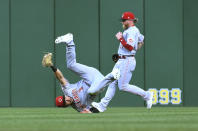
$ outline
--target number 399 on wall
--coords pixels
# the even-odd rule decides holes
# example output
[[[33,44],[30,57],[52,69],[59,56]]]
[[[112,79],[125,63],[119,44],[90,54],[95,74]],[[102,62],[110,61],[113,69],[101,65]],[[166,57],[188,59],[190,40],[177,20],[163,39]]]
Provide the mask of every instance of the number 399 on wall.
[[[169,88],[162,88],[158,90],[155,88],[151,88],[148,90],[154,93],[153,103],[154,105],[158,103],[164,105],[166,105],[170,103],[173,104],[181,104],[182,100],[181,96],[181,92],[182,92],[180,88],[173,88],[170,90],[167,89]]]

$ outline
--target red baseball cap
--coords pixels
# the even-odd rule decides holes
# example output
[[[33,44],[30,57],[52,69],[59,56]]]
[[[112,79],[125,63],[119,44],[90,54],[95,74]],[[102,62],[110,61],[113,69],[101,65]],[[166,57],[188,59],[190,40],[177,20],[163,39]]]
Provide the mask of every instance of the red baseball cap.
[[[56,97],[56,101],[54,102],[56,102],[56,106],[59,107],[65,107],[65,96],[63,95],[64,96],[60,96]]]
[[[122,15],[121,19],[122,21],[127,20],[138,20],[134,17],[136,16],[131,12],[124,12]]]

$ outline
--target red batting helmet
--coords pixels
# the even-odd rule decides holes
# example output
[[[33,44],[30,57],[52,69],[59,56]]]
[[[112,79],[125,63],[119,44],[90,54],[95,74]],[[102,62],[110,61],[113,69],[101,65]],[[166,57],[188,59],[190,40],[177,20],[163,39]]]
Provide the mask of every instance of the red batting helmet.
[[[121,21],[122,19],[122,21],[129,20],[135,20],[133,21],[137,22],[137,18],[136,20],[135,15],[131,12],[124,12],[122,15]]]
[[[65,107],[65,96],[63,95],[64,96],[60,96],[56,97],[56,106],[59,107]]]

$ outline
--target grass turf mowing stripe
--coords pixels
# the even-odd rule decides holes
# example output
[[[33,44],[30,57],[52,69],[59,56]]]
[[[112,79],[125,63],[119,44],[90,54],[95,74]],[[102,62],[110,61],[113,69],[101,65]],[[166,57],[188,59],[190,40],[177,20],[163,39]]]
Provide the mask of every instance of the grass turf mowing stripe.
[[[81,114],[77,112],[70,108],[65,109],[63,108],[0,108],[0,131],[152,131],[156,130],[165,131],[198,131],[198,108],[194,107],[154,107],[150,111],[145,108],[141,107],[119,108],[108,108],[107,112],[95,114]]]

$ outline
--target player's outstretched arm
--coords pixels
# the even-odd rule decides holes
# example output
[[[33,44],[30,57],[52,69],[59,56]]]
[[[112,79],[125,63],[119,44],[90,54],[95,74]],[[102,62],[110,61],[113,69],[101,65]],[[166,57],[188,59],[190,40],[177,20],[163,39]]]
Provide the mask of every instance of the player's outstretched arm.
[[[54,66],[53,67],[52,57],[52,53],[48,53],[44,55],[43,58],[42,63],[43,67],[50,67],[53,71],[56,77],[59,81],[61,84],[61,85],[65,86],[67,83],[67,82],[63,75],[61,71]]]
[[[65,86],[67,83],[67,82],[62,73],[58,68],[54,73],[56,77],[59,81],[61,84],[61,85]],[[52,68],[52,67],[51,66],[51,68]]]

